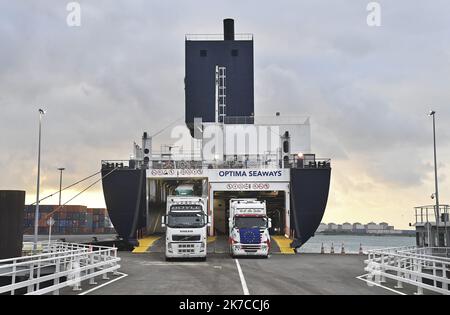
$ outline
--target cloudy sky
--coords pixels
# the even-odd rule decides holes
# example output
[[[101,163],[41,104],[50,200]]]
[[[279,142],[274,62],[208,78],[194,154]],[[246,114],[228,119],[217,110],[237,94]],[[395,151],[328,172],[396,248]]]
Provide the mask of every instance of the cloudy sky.
[[[144,130],[153,133],[184,114],[184,33],[222,33],[221,20],[226,17],[236,18],[236,32],[255,34],[255,103],[257,115],[280,113],[311,116],[313,152],[333,159],[333,176],[329,202],[324,222],[386,221],[404,228],[413,220],[412,206],[431,203],[430,195],[434,191],[431,121],[426,113],[432,108],[437,111],[438,148],[441,202],[449,202],[450,184],[448,177],[450,158],[450,3],[446,0],[423,1],[415,0],[380,1],[382,18],[380,27],[368,27],[367,22],[366,0],[282,0],[278,1],[152,0],[81,0],[81,27],[68,27],[66,5],[70,1],[52,0],[31,1],[21,0],[0,0],[0,189],[26,189],[28,203],[35,199],[38,108],[43,107],[48,110],[43,127],[42,171],[43,194],[58,190],[58,167],[66,167],[65,182],[71,183],[98,170],[102,159],[128,159],[132,141],[138,140]],[[101,188],[98,184],[92,191],[79,197],[72,203],[104,206]],[[64,193],[63,200],[73,196],[76,190]]]

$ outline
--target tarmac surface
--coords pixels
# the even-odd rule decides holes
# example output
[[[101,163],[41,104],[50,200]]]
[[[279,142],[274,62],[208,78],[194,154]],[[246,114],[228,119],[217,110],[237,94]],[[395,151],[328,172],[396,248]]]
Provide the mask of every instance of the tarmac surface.
[[[290,295],[310,294],[325,295],[377,295],[398,294],[387,289],[375,286],[370,287],[367,283],[357,278],[364,273],[364,260],[366,256],[350,255],[331,255],[309,254],[285,255],[275,254],[267,259],[247,258],[233,259],[228,254],[210,254],[206,262],[186,260],[166,262],[163,253],[154,253],[134,254],[127,252],[120,252],[121,262],[121,274],[117,276],[110,276],[109,280],[97,280],[99,286],[93,287],[83,283],[83,294],[104,295],[166,295],[170,294],[181,295],[277,295],[281,294]],[[66,290],[65,294],[76,294]]]

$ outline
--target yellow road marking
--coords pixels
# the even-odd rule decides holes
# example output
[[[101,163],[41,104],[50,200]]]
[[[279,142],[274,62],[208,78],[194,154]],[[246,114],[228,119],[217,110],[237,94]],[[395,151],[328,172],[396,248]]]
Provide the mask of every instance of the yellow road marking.
[[[207,242],[207,243],[211,243],[216,241],[217,237],[215,236],[209,236]]]
[[[280,252],[283,254],[295,254],[295,253],[294,249],[290,247],[292,240],[284,236],[280,236],[276,235],[278,236],[271,236],[271,237],[276,243],[280,249]]]
[[[148,236],[144,238],[137,241],[139,241],[139,246],[134,249],[133,252],[134,253],[145,253],[155,242],[161,238],[161,236]]]

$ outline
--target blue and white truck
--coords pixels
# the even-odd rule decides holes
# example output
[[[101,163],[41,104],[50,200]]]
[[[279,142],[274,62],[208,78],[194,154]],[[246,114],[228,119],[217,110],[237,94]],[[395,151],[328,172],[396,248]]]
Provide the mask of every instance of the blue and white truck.
[[[241,256],[259,256],[267,258],[270,252],[271,242],[269,231],[271,227],[271,219],[267,217],[266,202],[255,199],[231,199],[229,206],[229,243],[230,253],[232,257]]]

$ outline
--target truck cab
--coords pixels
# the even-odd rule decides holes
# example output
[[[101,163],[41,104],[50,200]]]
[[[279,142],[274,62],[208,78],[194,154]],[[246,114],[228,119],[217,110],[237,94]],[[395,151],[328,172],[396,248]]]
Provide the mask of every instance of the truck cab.
[[[266,202],[253,199],[230,199],[229,236],[229,241],[230,253],[232,257],[241,256],[259,256],[267,258],[270,251],[271,241],[269,231],[271,227],[271,220],[267,217]]]
[[[162,217],[162,226],[166,228],[166,246],[165,255],[167,261],[173,258],[200,258],[206,260],[207,250],[207,228],[210,224],[206,209],[206,198],[202,197],[189,196],[189,194],[182,194],[184,195],[167,196],[167,206],[166,215]],[[186,189],[182,189],[184,192]]]

